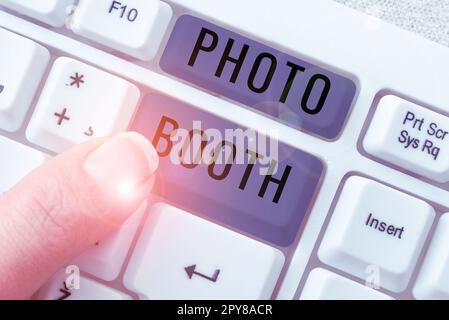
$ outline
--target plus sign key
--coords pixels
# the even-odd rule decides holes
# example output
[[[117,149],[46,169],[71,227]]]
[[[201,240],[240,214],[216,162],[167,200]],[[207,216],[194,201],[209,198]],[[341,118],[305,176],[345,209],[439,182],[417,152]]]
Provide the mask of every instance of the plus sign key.
[[[63,57],[56,60],[37,104],[36,108],[26,132],[27,138],[30,142],[55,152],[61,152],[76,144],[81,143],[91,138],[115,134],[126,130],[138,104],[140,96],[139,89],[134,85],[122,79],[70,58]]]

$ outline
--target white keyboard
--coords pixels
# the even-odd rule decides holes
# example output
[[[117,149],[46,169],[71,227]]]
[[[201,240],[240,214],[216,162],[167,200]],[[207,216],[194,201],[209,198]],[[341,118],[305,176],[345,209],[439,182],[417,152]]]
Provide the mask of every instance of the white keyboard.
[[[115,235],[97,244],[62,269],[34,295],[36,299],[444,299],[449,299],[449,146],[449,49],[327,0],[229,0],[225,1],[193,0],[44,0],[40,1],[0,0],[0,195],[8,191],[22,177],[54,155],[91,138],[132,130],[140,132],[153,142],[161,158],[159,175],[148,211],[140,208]],[[224,165],[189,165],[170,162],[171,147],[166,138],[177,128],[191,130],[193,120],[215,130],[254,128],[274,138],[279,154],[276,160],[266,162],[270,170],[262,175],[256,162],[271,157],[250,148],[244,151],[252,163]],[[236,146],[233,142],[223,140],[218,149]]]

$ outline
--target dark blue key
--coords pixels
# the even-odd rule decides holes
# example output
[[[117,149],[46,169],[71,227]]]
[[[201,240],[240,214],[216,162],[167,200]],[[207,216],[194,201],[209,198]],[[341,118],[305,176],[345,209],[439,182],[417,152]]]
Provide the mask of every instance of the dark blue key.
[[[185,15],[178,19],[160,62],[161,68],[166,72],[213,92],[232,99],[289,125],[328,139],[336,138],[341,131],[356,94],[356,85],[349,79],[287,54],[195,17]],[[286,32],[298,32],[295,30],[286,30]]]
[[[322,162],[314,156],[277,141],[271,141],[265,152],[247,141],[244,145],[233,139],[226,139],[226,132],[234,132],[238,129],[245,130],[234,123],[223,119],[184,103],[162,95],[150,94],[144,98],[131,129],[145,135],[155,146],[161,158],[155,191],[169,202],[181,208],[215,220],[279,246],[289,246],[293,241],[311,206],[324,170]],[[196,155],[208,154],[206,150],[215,150],[210,154],[213,161],[196,161]],[[184,161],[188,152],[182,153],[180,146],[188,146],[192,152],[190,161]],[[185,129],[185,139],[176,140],[174,133],[178,133]],[[209,129],[214,129],[223,139],[213,138],[209,134]],[[222,163],[218,162],[218,154],[224,155]],[[196,138],[200,139],[196,149],[193,147]],[[277,144],[277,153],[273,152]]]

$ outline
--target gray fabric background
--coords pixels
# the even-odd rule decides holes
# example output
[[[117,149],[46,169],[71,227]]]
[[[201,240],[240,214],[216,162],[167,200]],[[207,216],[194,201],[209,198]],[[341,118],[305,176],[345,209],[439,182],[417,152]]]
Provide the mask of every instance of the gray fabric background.
[[[444,45],[449,47],[449,0],[334,0],[348,6],[364,12],[368,14],[382,19]]]

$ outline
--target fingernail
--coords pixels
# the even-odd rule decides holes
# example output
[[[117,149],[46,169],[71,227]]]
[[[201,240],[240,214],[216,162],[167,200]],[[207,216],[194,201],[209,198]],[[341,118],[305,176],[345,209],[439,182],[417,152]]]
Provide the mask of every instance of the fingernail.
[[[117,192],[117,195],[126,194],[131,192],[136,188],[150,179],[157,168],[158,164],[158,157],[154,148],[150,142],[140,134],[133,132],[126,132],[118,135],[112,138],[90,154],[85,161],[84,168],[87,174],[101,187],[106,189],[110,192]]]

